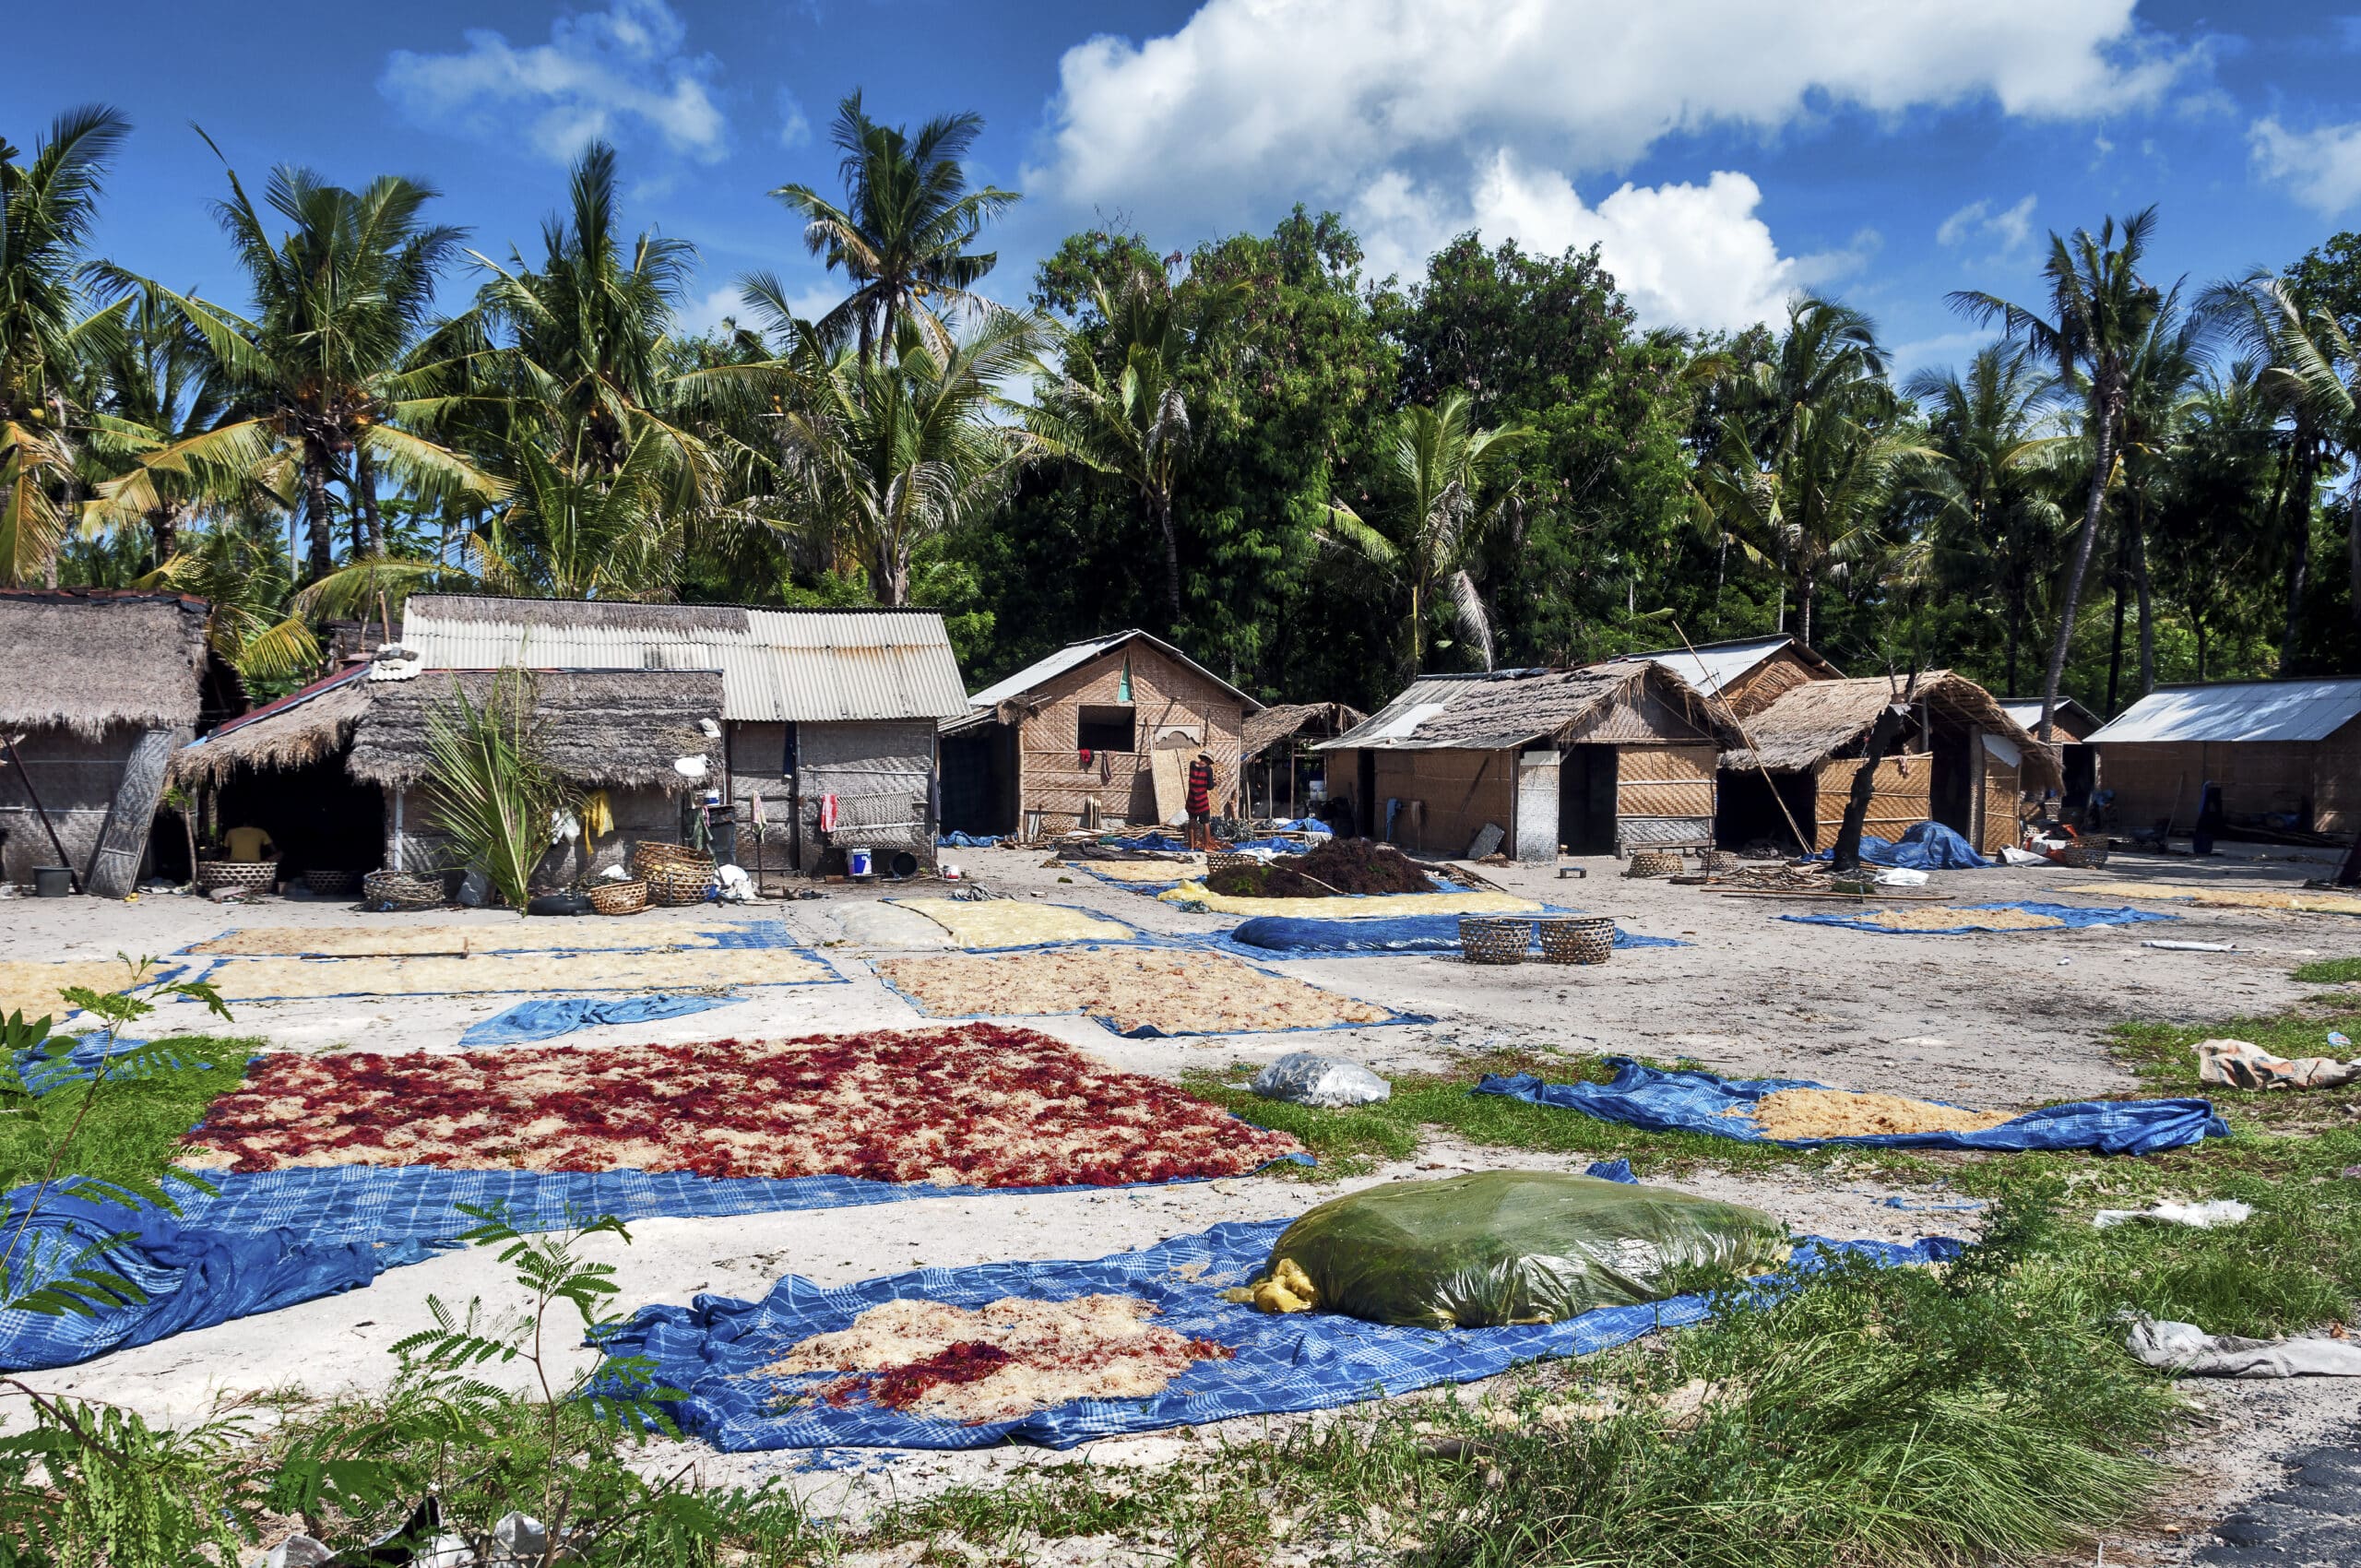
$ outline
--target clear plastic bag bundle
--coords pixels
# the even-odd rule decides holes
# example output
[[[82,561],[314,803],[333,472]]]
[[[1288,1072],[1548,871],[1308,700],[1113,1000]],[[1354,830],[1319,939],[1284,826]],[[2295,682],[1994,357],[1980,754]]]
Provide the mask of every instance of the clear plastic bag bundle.
[[[1594,1309],[1655,1301],[1765,1271],[1786,1261],[1790,1244],[1782,1223],[1762,1211],[1667,1189],[1552,1172],[1492,1171],[1435,1181],[1395,1182],[1335,1199],[1306,1213],[1280,1236],[1256,1285],[1235,1293],[1266,1311],[1328,1310],[1393,1325],[1472,1327],[1560,1322]]]

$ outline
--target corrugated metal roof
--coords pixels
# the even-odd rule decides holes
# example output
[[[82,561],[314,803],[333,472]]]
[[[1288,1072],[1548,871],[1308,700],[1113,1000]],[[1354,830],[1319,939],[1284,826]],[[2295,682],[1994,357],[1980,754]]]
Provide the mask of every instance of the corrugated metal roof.
[[[1196,661],[1179,647],[1153,635],[1134,629],[1066,646],[967,697],[965,706],[984,709],[1032,690],[1047,682],[1081,666],[1133,639],[1143,639],[1239,698],[1249,713],[1260,710],[1263,705]]]
[[[1635,654],[1668,668],[1700,690],[1717,696],[1728,683],[1741,678],[1790,644],[1792,638],[1785,635],[1711,644],[1691,650],[1686,647]]]
[[[571,670],[718,669],[723,676],[723,716],[735,722],[816,722],[946,718],[967,711],[964,684],[940,614],[930,611],[811,611],[701,605],[602,604],[447,595],[412,596],[405,611],[402,641],[435,669],[486,669],[515,665]]]
[[[1420,677],[1382,710],[1340,737],[1312,748],[1318,750],[1511,749],[1565,731],[1613,700],[1631,681],[1651,676],[1651,662],[1643,657],[1568,670],[1529,669]]]
[[[2306,742],[2324,739],[2361,716],[2361,678],[2210,683],[2160,687],[2090,736],[2090,742]]]
[[[2055,727],[2062,731],[2077,723],[2084,727],[2086,732],[2098,727],[2097,716],[2070,696],[2060,695],[2054,715]],[[1999,699],[2004,712],[2029,733],[2037,731],[2042,706],[2041,699]]]

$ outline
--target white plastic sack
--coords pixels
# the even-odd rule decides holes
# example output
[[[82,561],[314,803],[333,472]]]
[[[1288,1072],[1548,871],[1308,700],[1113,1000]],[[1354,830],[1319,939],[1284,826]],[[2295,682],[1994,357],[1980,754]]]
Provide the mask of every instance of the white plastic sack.
[[[2053,865],[2057,864],[2045,856],[2012,846],[2002,846],[1999,852],[2004,864],[2014,866]]]
[[[2279,1087],[2305,1089],[2336,1087],[2361,1078],[2361,1060],[2342,1063],[2328,1057],[2282,1059],[2249,1042],[2229,1039],[2209,1039],[2195,1045],[2201,1083],[2248,1089]]]
[[[1251,1081],[1252,1091],[1263,1098],[1323,1108],[1338,1108],[1389,1099],[1391,1087],[1383,1078],[1358,1063],[1306,1052],[1289,1052],[1266,1066]]]
[[[717,869],[718,897],[720,901],[738,903],[753,902],[756,896],[751,878],[743,869],[734,864],[723,864]]]
[[[1924,886],[1929,881],[1927,872],[1904,867],[1892,867],[1880,870],[1873,880],[1881,886],[1905,887]]]
[[[2252,1206],[2241,1201],[2223,1199],[2191,1204],[2165,1201],[2144,1210],[2102,1209],[2093,1215],[2094,1227],[2105,1229],[2136,1221],[2180,1225],[2203,1229],[2242,1222],[2252,1216]]]
[[[2142,1320],[2130,1328],[2126,1348],[2145,1365],[2187,1375],[2280,1380],[2298,1376],[2361,1376],[2361,1342],[2318,1336],[2276,1340],[2208,1335],[2200,1326],[2185,1323]]]

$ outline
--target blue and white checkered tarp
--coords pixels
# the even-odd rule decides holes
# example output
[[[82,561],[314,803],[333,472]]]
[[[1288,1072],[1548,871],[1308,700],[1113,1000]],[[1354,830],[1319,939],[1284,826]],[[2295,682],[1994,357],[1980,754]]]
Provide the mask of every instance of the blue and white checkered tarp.
[[[1608,1058],[1618,1074],[1611,1083],[1548,1084],[1533,1075],[1485,1075],[1473,1092],[1502,1096],[1654,1131],[1699,1133],[1745,1142],[1770,1142],[1791,1147],[1846,1145],[1999,1151],[2076,1150],[2140,1155],[2197,1143],[2208,1136],[2229,1136],[2229,1130],[2206,1100],[2183,1099],[2081,1102],[2042,1108],[1980,1132],[1931,1132],[1795,1140],[1767,1139],[1751,1116],[1756,1101],[1780,1089],[1828,1087],[1804,1079],[1737,1080],[1703,1072],[1654,1069],[1627,1058]]]
[[[1775,917],[1784,921],[1835,926],[1880,933],[1905,935],[1954,934],[1990,930],[2017,935],[2051,930],[2177,920],[2176,915],[2129,908],[2090,908],[2035,901],[2001,901],[1956,907],[1943,911],[1964,916],[1960,923],[1940,927],[1899,929],[1869,921],[1858,915],[1833,913],[1786,914]],[[2057,926],[2032,928],[1979,923],[1972,917],[1979,911],[2013,910],[2053,917],[2059,922]]]
[[[468,1028],[457,1042],[464,1047],[490,1046],[546,1039],[587,1028],[645,1023],[689,1015],[737,1004],[744,999],[739,995],[660,993],[631,998],[567,997],[527,1001]]]
[[[1094,1186],[996,1187],[884,1182],[844,1176],[720,1179],[633,1170],[574,1173],[353,1166],[206,1175],[215,1193],[167,1179],[181,1213],[176,1217],[88,1182],[53,1192],[34,1223],[35,1267],[19,1269],[13,1287],[21,1293],[55,1276],[81,1249],[122,1232],[130,1239],[107,1253],[107,1265],[137,1281],[150,1300],[85,1319],[0,1311],[0,1367],[22,1370],[72,1364],[101,1353],[368,1284],[376,1273],[452,1249],[479,1221],[459,1207],[497,1208],[520,1230],[554,1230],[594,1218],[711,1218],[895,1203],[931,1197],[1011,1196],[1105,1189]],[[18,1189],[6,1201],[18,1211],[30,1203],[31,1189]]]
[[[1458,915],[1389,917],[1367,920],[1335,920],[1275,916],[1255,917],[1227,932],[1227,946],[1261,950],[1265,956],[1297,958],[1361,956],[1375,953],[1458,954],[1461,949]],[[1618,927],[1614,945],[1619,949],[1688,946],[1687,942],[1625,932]],[[1551,906],[1545,912],[1553,916],[1581,912]],[[1532,950],[1537,951],[1537,933]]]
[[[1290,1219],[1223,1224],[1144,1249],[1086,1262],[1011,1263],[904,1272],[831,1290],[790,1274],[759,1302],[700,1295],[691,1307],[648,1306],[603,1344],[611,1355],[647,1358],[656,1384],[685,1395],[666,1408],[685,1431],[729,1452],[851,1446],[966,1449],[1017,1439],[1062,1449],[1111,1434],[1195,1425],[1242,1416],[1330,1408],[1450,1382],[1476,1381],[1536,1359],[1585,1355],[1708,1317],[1709,1298],[1689,1294],[1649,1305],[1598,1309],[1561,1324],[1449,1331],[1388,1326],[1328,1313],[1275,1315],[1221,1300],[1220,1290],[1252,1277]],[[1015,1419],[970,1425],[902,1413],[859,1399],[837,1408],[817,1398],[795,1399],[841,1373],[768,1377],[761,1371],[805,1337],[843,1329],[871,1306],[913,1297],[975,1310],[1007,1297],[1065,1301],[1095,1292],[1143,1298],[1158,1309],[1157,1326],[1232,1348],[1235,1359],[1197,1360],[1158,1394],[1141,1399],[1074,1401]],[[1940,1236],[1907,1244],[1806,1240],[1787,1271],[1757,1281],[1758,1292],[1781,1292],[1838,1252],[1894,1265],[1948,1260],[1963,1251],[1959,1242]]]

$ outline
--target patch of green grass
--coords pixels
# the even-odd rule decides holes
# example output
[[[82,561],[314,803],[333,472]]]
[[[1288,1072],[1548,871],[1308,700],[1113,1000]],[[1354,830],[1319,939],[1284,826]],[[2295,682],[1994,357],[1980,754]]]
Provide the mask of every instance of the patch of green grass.
[[[211,1100],[240,1084],[247,1059],[261,1044],[256,1040],[193,1036],[166,1042],[184,1049],[188,1058],[210,1065],[161,1072],[139,1078],[110,1078],[104,1082],[58,1169],[58,1175],[81,1175],[110,1182],[155,1181],[178,1157],[180,1138],[199,1121]],[[86,1085],[69,1084],[40,1098],[12,1085],[0,1094],[0,1191],[37,1182],[83,1105]]]
[[[2293,979],[2305,983],[2337,984],[2361,981],[2361,956],[2315,961],[2303,965],[2293,970]]]

